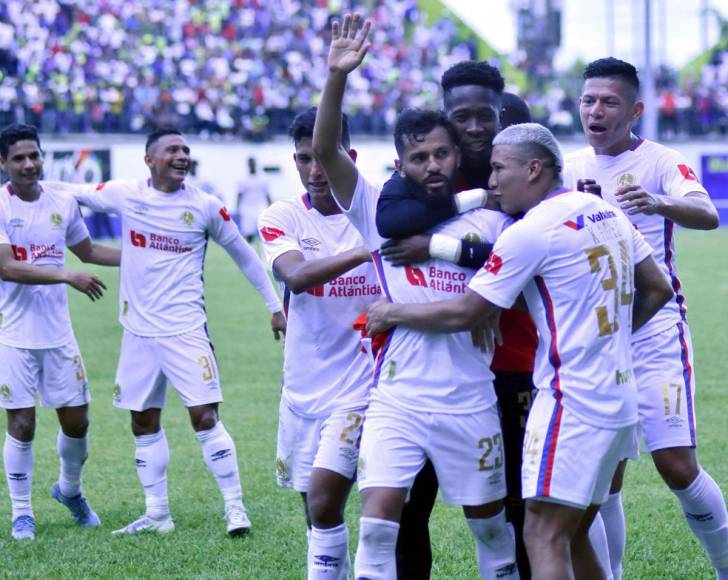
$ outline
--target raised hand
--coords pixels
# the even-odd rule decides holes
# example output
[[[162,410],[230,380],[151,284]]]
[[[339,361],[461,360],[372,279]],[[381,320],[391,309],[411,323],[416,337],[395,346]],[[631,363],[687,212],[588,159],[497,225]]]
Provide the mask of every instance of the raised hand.
[[[103,291],[107,288],[101,279],[94,275],[81,272],[69,272],[68,277],[68,284],[77,290],[85,294],[93,301],[102,297]]]
[[[360,65],[372,44],[366,41],[371,25],[370,21],[366,20],[361,28],[361,17],[357,12],[353,15],[346,13],[341,28],[338,21],[332,22],[332,39],[327,62],[329,71],[348,74]]]

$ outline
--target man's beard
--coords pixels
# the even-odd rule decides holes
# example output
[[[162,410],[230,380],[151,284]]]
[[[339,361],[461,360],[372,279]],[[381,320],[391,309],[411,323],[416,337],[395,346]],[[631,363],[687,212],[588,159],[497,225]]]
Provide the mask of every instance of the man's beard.
[[[424,184],[420,184],[408,176],[404,176],[407,183],[408,190],[412,192],[416,198],[420,199],[434,207],[451,205],[454,193],[453,180],[445,177],[447,185],[447,192],[444,194],[434,194],[429,192]]]

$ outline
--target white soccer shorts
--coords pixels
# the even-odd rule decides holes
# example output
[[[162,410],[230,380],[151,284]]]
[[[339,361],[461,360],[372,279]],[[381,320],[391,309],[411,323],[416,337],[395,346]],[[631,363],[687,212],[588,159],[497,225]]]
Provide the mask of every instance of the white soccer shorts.
[[[375,398],[370,403],[363,432],[359,463],[358,482],[360,490],[377,487],[410,489],[428,457],[435,468],[444,502],[455,505],[478,506],[504,498],[506,492],[503,444],[497,405],[472,414],[455,414],[416,412],[392,405]]]
[[[315,418],[302,416],[293,411],[282,396],[280,405],[276,465],[276,478],[279,486],[293,489],[302,493],[308,492],[312,468],[320,468],[332,471],[352,480],[355,478],[357,463],[359,455],[359,445],[366,407],[333,411],[330,415]]]
[[[90,401],[86,372],[77,343],[74,339],[67,344],[56,348],[44,349],[26,349],[0,345],[0,407],[7,409],[17,409],[34,407],[36,394],[43,407],[54,408],[71,407],[85,405]]]
[[[171,382],[186,407],[222,402],[221,389],[217,361],[205,326],[183,334],[164,337],[142,337],[125,330],[123,334],[120,356],[113,396],[114,406],[135,411],[142,411],[152,408],[163,408],[166,398],[167,383]]]
[[[522,498],[554,502],[582,508],[603,503],[618,464],[623,458],[634,455],[636,425],[614,429],[598,428],[581,421],[558,401],[551,392],[539,391],[531,409],[527,422],[523,451],[522,476]]]
[[[633,371],[638,391],[640,430],[649,452],[672,447],[696,447],[695,396],[695,380],[693,362],[693,348],[689,329],[686,323],[681,322],[667,330],[632,344]]]

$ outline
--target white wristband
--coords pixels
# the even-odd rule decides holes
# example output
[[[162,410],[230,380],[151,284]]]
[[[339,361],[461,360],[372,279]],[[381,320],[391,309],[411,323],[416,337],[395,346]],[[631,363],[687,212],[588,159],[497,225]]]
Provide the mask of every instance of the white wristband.
[[[440,234],[432,234],[429,245],[429,252],[431,257],[435,258],[439,258],[453,263],[457,263],[461,254],[461,240]]]
[[[488,198],[488,191],[484,189],[479,188],[460,192],[455,195],[455,203],[459,213],[464,213],[473,209],[484,207]]]

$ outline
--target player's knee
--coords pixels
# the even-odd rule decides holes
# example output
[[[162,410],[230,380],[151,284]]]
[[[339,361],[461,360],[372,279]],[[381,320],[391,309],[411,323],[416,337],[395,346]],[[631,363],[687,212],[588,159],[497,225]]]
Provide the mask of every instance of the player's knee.
[[[529,553],[547,548],[552,548],[560,546],[566,547],[570,544],[571,539],[564,528],[550,521],[535,515],[533,513],[529,513],[525,521],[523,532],[523,539]]]
[[[344,506],[335,495],[322,490],[309,491],[307,498],[308,512],[310,518],[313,525],[318,528],[327,528],[334,527],[343,523]]]
[[[190,417],[193,428],[196,431],[206,431],[214,428],[218,421],[218,416],[216,407],[206,405],[189,409]]]
[[[673,463],[663,462],[658,468],[661,476],[670,489],[677,490],[687,489],[693,482],[699,474],[699,467],[696,463],[689,461],[677,461]]]
[[[7,428],[9,434],[17,440],[27,442],[33,440],[35,429],[35,418],[34,413],[26,413],[16,412],[8,415]]]

